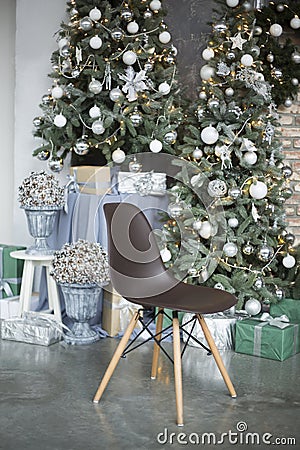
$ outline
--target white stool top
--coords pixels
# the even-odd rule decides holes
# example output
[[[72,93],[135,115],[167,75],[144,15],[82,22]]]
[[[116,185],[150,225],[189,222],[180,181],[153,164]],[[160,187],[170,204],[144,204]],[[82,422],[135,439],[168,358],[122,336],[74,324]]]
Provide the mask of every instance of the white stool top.
[[[42,261],[47,262],[52,261],[54,256],[50,254],[48,255],[37,255],[27,254],[25,250],[17,250],[19,251],[14,251],[10,253],[10,255],[12,258],[24,260],[38,261]]]

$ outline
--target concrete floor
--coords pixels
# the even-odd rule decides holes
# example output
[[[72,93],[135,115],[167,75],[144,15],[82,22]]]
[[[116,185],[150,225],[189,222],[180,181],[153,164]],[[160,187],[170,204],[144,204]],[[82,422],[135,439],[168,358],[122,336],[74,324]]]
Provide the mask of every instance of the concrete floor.
[[[152,344],[148,343],[121,360],[100,403],[96,405],[91,402],[102,375],[117,343],[117,339],[107,338],[88,346],[66,346],[63,342],[49,347],[0,340],[0,450],[97,450],[101,449],[122,450],[173,448],[210,448],[214,438],[222,449],[250,447],[262,449],[271,447],[262,443],[264,433],[266,441],[275,442],[275,438],[296,438],[297,445],[275,445],[279,448],[299,448],[300,438],[299,424],[300,398],[299,382],[300,354],[282,362],[258,358],[227,351],[220,352],[238,393],[238,399],[231,399],[212,359],[202,349],[188,347],[183,364],[185,427],[179,428],[176,423],[173,376],[172,366],[165,356],[161,355],[158,379],[150,381],[151,354]],[[244,444],[246,438],[257,443],[260,439],[261,445]],[[203,433],[214,433],[209,444]],[[221,433],[229,433],[224,438],[222,443]],[[249,428],[242,433],[243,426]]]

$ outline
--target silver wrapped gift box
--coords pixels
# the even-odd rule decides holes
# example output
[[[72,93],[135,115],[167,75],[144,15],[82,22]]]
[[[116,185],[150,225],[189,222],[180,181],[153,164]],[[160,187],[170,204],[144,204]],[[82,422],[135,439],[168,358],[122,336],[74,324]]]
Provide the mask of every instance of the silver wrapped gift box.
[[[1,338],[5,340],[10,340],[39,345],[48,346],[57,342],[61,339],[64,325],[56,321],[53,317],[40,314],[25,313],[25,317],[15,317],[10,319],[2,320],[1,325]]]
[[[213,315],[204,315],[205,320],[208,327],[218,349],[221,350],[229,350],[234,349],[235,325],[238,318],[236,317],[228,317],[223,314],[215,314]],[[201,326],[197,320],[192,334],[195,338],[206,346],[208,346],[207,342],[205,338]],[[189,334],[191,331],[193,326],[193,322],[187,323],[194,315],[190,313],[186,313],[183,317],[182,324],[186,324],[185,329]],[[201,347],[194,339],[190,338],[188,344],[197,347]],[[183,341],[186,342],[188,337],[187,333],[183,333]]]

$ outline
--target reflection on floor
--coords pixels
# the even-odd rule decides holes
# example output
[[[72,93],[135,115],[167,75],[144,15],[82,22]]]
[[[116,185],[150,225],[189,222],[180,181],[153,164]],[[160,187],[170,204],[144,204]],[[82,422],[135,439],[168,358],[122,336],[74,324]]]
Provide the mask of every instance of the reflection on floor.
[[[107,338],[88,346],[67,346],[61,343],[46,347],[0,340],[0,450],[49,450],[146,449],[209,446],[217,442],[222,449],[238,448],[251,443],[260,443],[259,449],[263,449],[277,438],[295,438],[300,443],[299,420],[300,393],[299,384],[300,354],[281,362],[258,358],[227,351],[220,352],[238,394],[237,400],[231,398],[211,356],[199,348],[188,347],[183,361],[184,409],[185,426],[181,428],[176,427],[173,368],[166,356],[161,355],[158,379],[150,380],[152,343],[148,343],[121,360],[99,404],[92,404],[92,398],[117,343],[117,339]],[[167,347],[171,350],[171,343],[165,343]]]

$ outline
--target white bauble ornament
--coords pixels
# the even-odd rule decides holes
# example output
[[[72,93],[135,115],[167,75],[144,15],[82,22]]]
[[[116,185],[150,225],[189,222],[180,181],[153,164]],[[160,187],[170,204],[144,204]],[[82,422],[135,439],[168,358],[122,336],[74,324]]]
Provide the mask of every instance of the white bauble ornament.
[[[291,83],[293,84],[291,85],[298,86],[299,84],[299,80],[296,78],[292,78]]]
[[[209,145],[211,145],[218,141],[219,135],[219,134],[216,128],[210,125],[202,130],[201,133],[201,138],[203,142]]]
[[[257,154],[255,152],[251,151],[247,151],[243,156],[243,160],[248,164],[250,165],[254,165],[257,161]]]
[[[101,48],[102,44],[102,39],[98,36],[94,36],[90,39],[89,44],[92,49],[97,49]]]
[[[102,86],[101,82],[95,79],[91,79],[93,80],[90,82],[88,87],[90,92],[97,94],[101,92],[102,90]]]
[[[300,28],[300,20],[298,16],[295,16],[295,17],[291,19],[290,24],[291,28],[296,29]]]
[[[288,254],[288,255],[283,258],[282,262],[284,267],[289,268],[291,268],[295,266],[296,262],[295,258],[291,255]]]
[[[230,97],[234,95],[234,91],[233,88],[229,87],[230,88],[226,88],[225,93],[226,96]]]
[[[207,61],[213,58],[215,53],[214,54],[214,50],[211,48],[207,48],[203,50],[202,54],[202,58]]]
[[[260,313],[261,309],[261,303],[256,299],[252,298],[248,300],[247,301],[245,304],[245,309],[247,313],[251,316],[254,316]]]
[[[52,89],[51,93],[52,97],[56,99],[60,99],[63,95],[64,91],[63,90],[60,86],[56,86]]]
[[[241,62],[245,67],[249,67],[252,66],[253,62],[253,57],[249,54],[244,54],[241,58]]]
[[[61,128],[65,126],[67,122],[67,121],[66,117],[62,114],[59,114],[55,116],[54,120],[54,124],[59,128]]]
[[[58,45],[59,49],[60,49],[65,46],[68,46],[69,44],[69,40],[67,38],[63,38],[58,41]]]
[[[271,24],[270,31],[269,29],[271,35],[275,37],[279,37],[282,34],[283,30],[281,25],[276,23],[272,25]]]
[[[238,251],[238,247],[232,242],[228,242],[223,246],[223,250],[226,256],[228,257],[232,257],[236,256],[236,255]]]
[[[137,33],[139,29],[139,24],[138,26],[137,22],[133,21],[129,23],[128,23],[127,27],[127,31],[131,34],[133,34]]]
[[[266,197],[268,190],[267,186],[264,182],[258,181],[253,183],[252,183],[249,190],[250,195],[255,199],[262,199],[265,197]]]
[[[164,31],[159,34],[159,41],[164,44],[166,44],[170,42],[171,40],[171,35],[168,31]]]
[[[112,153],[112,159],[115,163],[120,164],[125,161],[126,156],[124,151],[119,148]]]
[[[200,76],[202,80],[206,81],[213,77],[215,73],[215,72],[214,68],[208,65],[205,65],[201,67],[200,72]]]
[[[92,125],[92,130],[94,134],[99,135],[103,134],[105,131],[105,127],[104,129],[103,122],[100,120],[96,120]]]
[[[230,7],[234,8],[235,7],[239,4],[239,0],[226,0],[226,4]]]
[[[122,57],[123,61],[126,65],[132,65],[136,63],[137,57],[136,53],[130,50],[129,50],[125,52],[124,53]]]
[[[204,155],[203,154],[202,150],[197,147],[196,147],[193,152],[192,154],[193,158],[198,159],[202,159],[200,158]]]
[[[200,91],[199,95],[199,99],[204,100],[207,98],[206,92],[204,91]]]
[[[234,218],[229,218],[228,221],[228,225],[232,228],[236,228],[239,224],[239,222],[237,218],[233,217]]]
[[[163,262],[167,262],[171,260],[172,256],[172,255],[168,248],[165,247],[165,248],[160,251],[160,254]]]
[[[96,21],[100,20],[100,19],[102,15],[100,10],[96,7],[94,7],[91,11],[90,9],[89,15],[90,19],[94,20],[92,21]]]
[[[154,153],[158,153],[162,150],[163,146],[162,142],[157,139],[155,139],[151,141],[149,145],[150,150]]]
[[[123,95],[122,91],[118,88],[114,88],[110,91],[109,95],[110,99],[114,102],[116,102],[120,100],[123,96]]]
[[[211,237],[212,233],[212,226],[210,222],[208,221],[203,221],[201,227],[199,231],[199,235],[203,238],[205,239],[209,239]]]
[[[90,107],[89,114],[89,116],[92,118],[96,118],[100,117],[101,113],[100,108],[98,106],[94,105],[91,109]]]
[[[167,82],[162,82],[164,83],[161,83],[158,87],[159,92],[164,95],[168,95],[170,91],[171,87],[170,86]]]
[[[149,6],[152,11],[159,11],[157,10],[161,9],[161,2],[158,0],[153,0],[151,1]]]

